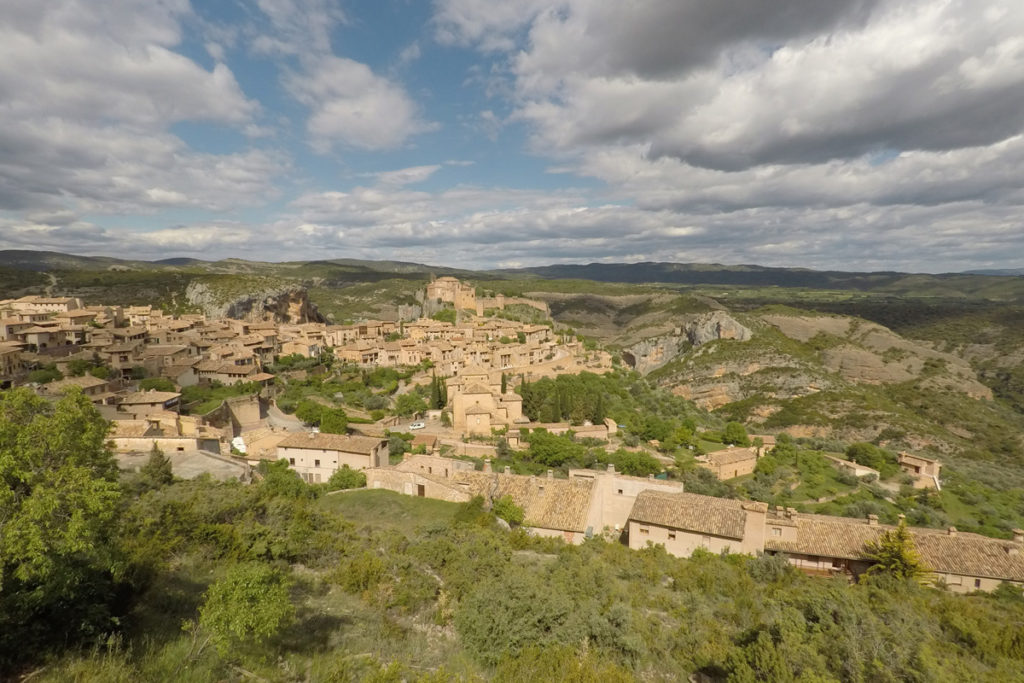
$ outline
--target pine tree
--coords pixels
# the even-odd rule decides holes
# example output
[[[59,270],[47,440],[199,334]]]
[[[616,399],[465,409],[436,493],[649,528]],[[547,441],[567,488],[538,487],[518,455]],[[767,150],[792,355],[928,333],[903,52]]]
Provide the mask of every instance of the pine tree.
[[[501,375],[501,380],[500,393],[504,395],[507,391],[507,376],[503,371]]]
[[[154,440],[149,458],[146,465],[142,467],[140,473],[144,481],[150,486],[156,488],[173,482],[173,474],[170,460],[165,456]]]
[[[899,579],[916,580],[928,571],[923,564],[912,537],[906,525],[905,520],[901,520],[899,525],[894,529],[885,531],[877,540],[868,542],[865,547],[864,557],[873,562],[872,566],[868,569],[868,573],[884,573]]]

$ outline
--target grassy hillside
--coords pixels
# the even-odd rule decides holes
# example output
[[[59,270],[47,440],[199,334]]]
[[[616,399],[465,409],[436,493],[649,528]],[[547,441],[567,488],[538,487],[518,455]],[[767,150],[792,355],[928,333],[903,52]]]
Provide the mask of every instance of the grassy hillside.
[[[960,596],[881,579],[850,587],[844,581],[805,577],[774,559],[701,554],[683,561],[656,549],[639,552],[598,540],[577,547],[498,530],[482,509],[372,491],[335,495],[315,501],[265,488],[183,481],[132,500],[123,530],[136,536],[129,546],[134,559],[153,563],[125,605],[118,634],[79,650],[62,645],[31,651],[33,680],[348,681],[486,681],[559,680],[592,681],[673,680],[698,672],[714,680],[994,680],[1023,681],[1019,625],[1024,618],[1024,599],[1011,590],[991,595]],[[203,615],[211,587],[252,566],[272,568],[287,580],[294,619],[256,644],[236,639],[227,650],[215,647]]]

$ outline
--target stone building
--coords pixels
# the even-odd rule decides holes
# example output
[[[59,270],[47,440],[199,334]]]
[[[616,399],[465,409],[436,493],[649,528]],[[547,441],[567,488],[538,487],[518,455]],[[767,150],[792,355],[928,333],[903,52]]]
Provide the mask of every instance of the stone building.
[[[866,546],[894,526],[880,524],[876,515],[861,519],[798,513],[794,508],[770,508],[763,503],[722,499],[686,493],[665,493],[646,491],[640,493],[629,517],[629,544],[631,548],[642,548],[649,544],[662,544],[670,554],[688,558],[698,547],[714,552],[728,551],[753,554],[762,552],[782,554],[800,570],[813,574],[857,578],[869,568],[870,562],[865,555]],[[1024,586],[1024,530],[1014,530],[1012,540],[1006,540],[959,532],[954,527],[945,530],[911,527],[909,531],[931,581],[957,592],[992,591],[1003,581]]]
[[[935,460],[904,452],[898,454],[898,463],[902,471],[911,475],[914,479],[913,487],[918,488],[933,488],[941,490],[939,475],[941,471],[941,463]]]
[[[295,433],[280,441],[277,446],[277,458],[288,460],[290,466],[308,483],[319,483],[326,482],[334,472],[346,465],[353,469],[363,470],[387,465],[389,456],[387,441],[371,437],[316,433]]]

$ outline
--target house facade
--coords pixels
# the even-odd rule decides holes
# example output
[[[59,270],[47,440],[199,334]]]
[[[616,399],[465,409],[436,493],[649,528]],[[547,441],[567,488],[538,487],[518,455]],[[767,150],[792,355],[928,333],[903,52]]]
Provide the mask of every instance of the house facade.
[[[294,433],[277,443],[277,459],[287,459],[290,465],[307,483],[325,483],[333,473],[346,465],[353,469],[363,470],[387,465],[389,454],[386,440],[371,437],[316,433]]]

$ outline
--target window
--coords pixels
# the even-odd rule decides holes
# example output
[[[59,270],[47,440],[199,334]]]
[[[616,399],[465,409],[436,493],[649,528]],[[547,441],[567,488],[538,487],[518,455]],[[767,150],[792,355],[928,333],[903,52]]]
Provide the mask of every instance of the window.
[[[782,532],[781,528],[776,527],[772,527],[772,535],[775,536],[781,536]]]
[[[289,458],[289,464],[293,466],[295,465],[295,458],[293,457],[291,458]]]
[[[320,461],[319,459],[315,459],[314,461],[314,465],[315,467],[319,467],[320,465]]]
[[[676,538],[676,532],[672,531],[668,531],[668,539],[671,540],[675,540]]]
[[[619,495],[623,495],[623,489],[618,489],[617,492]]]
[[[978,589],[981,587],[981,579],[975,579],[974,582],[974,586],[977,590]]]
[[[648,528],[644,528],[640,527],[639,530],[640,534],[646,535],[649,534],[649,530]]]

